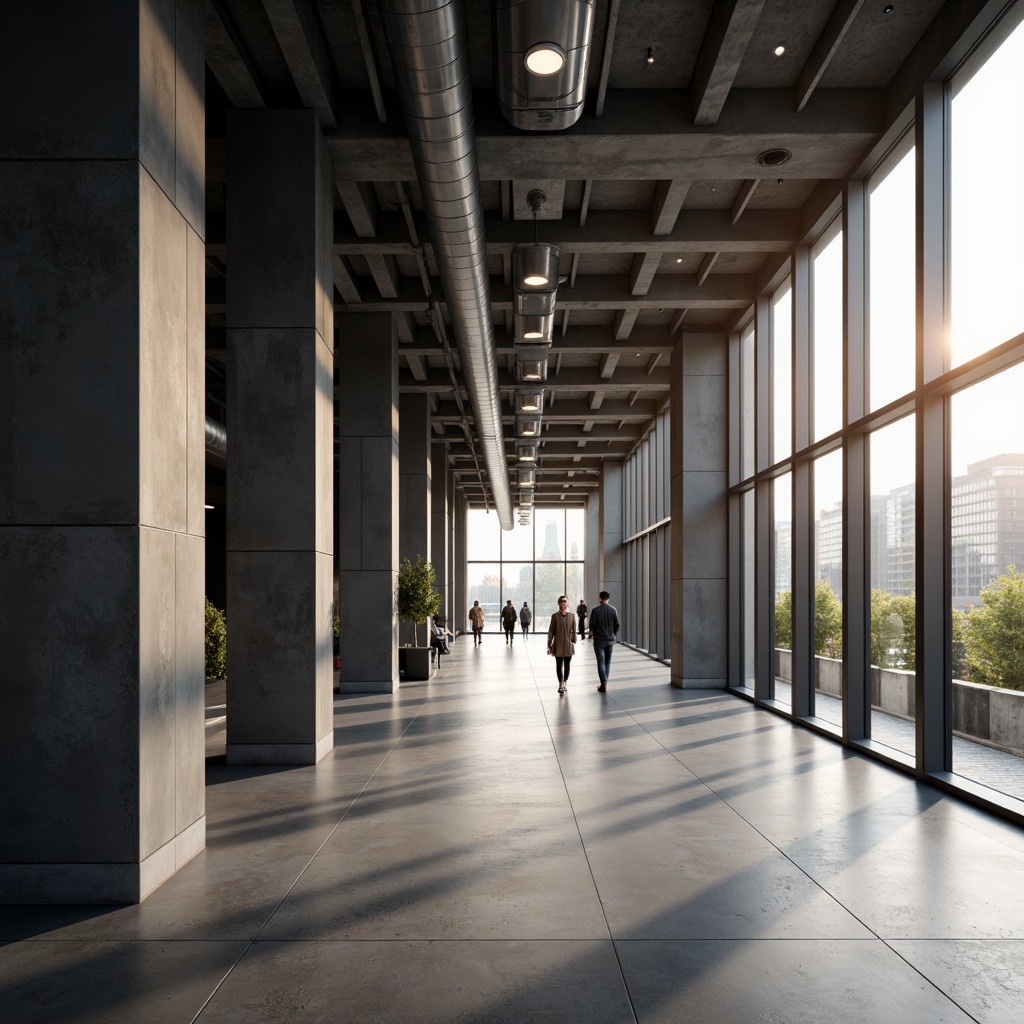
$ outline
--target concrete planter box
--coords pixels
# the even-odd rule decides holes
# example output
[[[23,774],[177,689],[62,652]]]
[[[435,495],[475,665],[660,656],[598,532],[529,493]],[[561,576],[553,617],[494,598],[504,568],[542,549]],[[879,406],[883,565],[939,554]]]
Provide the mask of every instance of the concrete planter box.
[[[429,679],[434,672],[434,653],[432,648],[426,647],[400,647],[399,652],[399,667],[407,681]]]
[[[1024,756],[1024,691],[1016,691],[953,679],[953,730],[956,735],[980,741],[1019,756]],[[871,667],[871,703],[873,708],[912,721],[916,715],[916,676],[912,671]],[[841,696],[841,661],[815,657],[815,682],[817,690],[836,696]],[[792,656],[790,651],[775,649],[776,678],[792,683]]]

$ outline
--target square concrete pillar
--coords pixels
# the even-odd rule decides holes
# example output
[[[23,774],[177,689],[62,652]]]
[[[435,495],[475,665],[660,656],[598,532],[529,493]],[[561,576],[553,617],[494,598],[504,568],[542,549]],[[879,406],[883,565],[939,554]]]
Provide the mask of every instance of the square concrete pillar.
[[[0,347],[0,709],[0,820],[0,900],[23,902],[138,903],[205,846],[204,741],[204,418],[205,298],[203,2],[188,0],[120,4],[117,17],[98,17],[94,7],[39,0],[17,5],[17,44],[6,48],[0,80],[17,102],[6,104],[0,167],[0,295],[4,335]]]
[[[623,462],[606,460],[601,463],[599,483],[598,542],[598,591],[605,590],[611,594],[611,603],[626,607],[626,596],[624,592],[623,551],[623,506],[622,502],[623,472]]]
[[[431,542],[431,473],[430,408],[428,394],[400,394],[399,403],[399,423],[400,443],[399,468],[399,559],[407,558],[414,565],[419,554],[427,561],[432,561]],[[404,622],[400,624],[400,643],[425,645],[428,639],[422,624],[418,627],[418,637],[415,641],[412,623]]]
[[[227,574],[228,614],[227,758],[234,764],[314,764],[333,747],[333,711],[331,606],[333,594],[333,292],[331,262],[333,230],[332,165],[312,110],[238,110],[229,112],[227,127],[227,243],[231,270],[227,280],[228,412],[230,443],[227,478]]]
[[[339,393],[338,402],[338,465],[340,500],[337,510],[338,585],[341,626],[340,690],[344,693],[391,693],[398,689],[398,626],[396,600],[399,548],[399,416],[397,335],[390,314],[347,314],[338,320],[337,348]]]
[[[728,663],[727,573],[728,565],[727,501],[728,479],[728,379],[727,336],[715,334],[687,334],[677,345],[672,357],[670,418],[671,538],[670,568],[671,638],[671,682],[681,688],[723,688],[727,685]]]
[[[450,550],[451,530],[448,498],[449,492],[449,470],[446,447],[444,441],[431,444],[431,560],[436,572],[436,588],[441,595],[440,614],[450,621],[452,612],[449,600],[450,584]]]
[[[467,578],[467,525],[468,503],[462,492],[456,491],[453,508],[454,562],[453,616],[455,624],[451,626],[453,632],[467,632],[470,628],[467,616],[469,604],[467,604],[468,589]]]
[[[597,595],[602,588],[600,582],[600,493],[591,493],[587,499],[585,518],[584,584],[584,592],[587,596],[589,604],[593,607],[598,603]]]

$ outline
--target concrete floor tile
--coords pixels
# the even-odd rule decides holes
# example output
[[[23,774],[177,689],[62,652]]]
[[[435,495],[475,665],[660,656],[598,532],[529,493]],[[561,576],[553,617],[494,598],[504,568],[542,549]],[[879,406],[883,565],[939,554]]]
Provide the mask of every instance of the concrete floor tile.
[[[54,1024],[59,1021],[80,1024],[113,1024],[121,1022],[144,1022],[148,1024],[181,1024],[192,1020],[247,946],[245,942],[137,942],[31,941],[0,947],[0,1020],[16,1024]]]
[[[505,1024],[586,1022],[590,1024],[631,1024],[635,1021],[610,942],[401,942],[259,942],[252,948],[203,1013],[201,1024],[260,1024],[283,1021],[299,1024],[324,1024],[350,1021],[362,1024],[449,1024]]]
[[[975,940],[971,941],[929,940],[898,940],[890,943],[893,949],[934,985],[946,994],[981,1024],[1018,1024],[1024,1017],[1024,941]]]
[[[442,822],[367,822],[339,830],[292,890],[261,935],[265,938],[460,939],[526,938],[608,938],[608,931],[583,849],[576,832],[563,818],[530,816],[519,821],[506,814],[496,820],[493,811],[472,816],[457,814]]]
[[[972,1019],[879,940],[815,941],[767,941],[616,942],[616,949],[639,1024],[676,1024],[686,1021],[714,1024],[763,1021],[791,1024],[876,1024],[887,1020],[903,1024],[966,1024]]]

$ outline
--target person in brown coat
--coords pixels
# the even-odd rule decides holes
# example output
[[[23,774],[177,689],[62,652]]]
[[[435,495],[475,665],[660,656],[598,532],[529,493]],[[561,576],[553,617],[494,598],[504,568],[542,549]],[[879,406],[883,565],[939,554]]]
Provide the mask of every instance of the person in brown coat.
[[[572,657],[574,653],[576,634],[576,617],[568,611],[568,599],[563,595],[558,598],[558,611],[551,616],[547,638],[547,654],[555,656],[556,672],[559,685],[558,690],[559,696],[566,693]]]

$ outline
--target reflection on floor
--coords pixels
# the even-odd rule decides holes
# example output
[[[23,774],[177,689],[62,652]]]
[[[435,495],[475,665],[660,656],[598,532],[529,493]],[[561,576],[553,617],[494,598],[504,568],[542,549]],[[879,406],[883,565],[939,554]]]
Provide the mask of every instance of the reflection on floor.
[[[1024,999],[1024,833],[727,693],[673,689],[665,667],[619,647],[608,694],[598,694],[590,645],[579,645],[566,698],[557,695],[554,667],[538,637],[516,645],[458,643],[438,675],[394,695],[336,698],[336,748],[316,769],[230,768],[215,758],[208,767],[208,849],[137,908],[5,907],[0,916],[0,1020],[16,1022],[441,1022],[715,1022],[778,1021],[1019,1022]]]
[[[955,735],[952,739],[954,770],[957,774],[1019,800],[1024,800],[1024,759],[1009,752]],[[913,757],[916,745],[915,725],[912,721],[873,709],[871,720],[872,739]],[[828,693],[816,692],[815,697],[815,712],[818,717],[841,728],[842,724],[842,701]],[[776,679],[776,699],[782,704],[792,707],[791,683]]]

